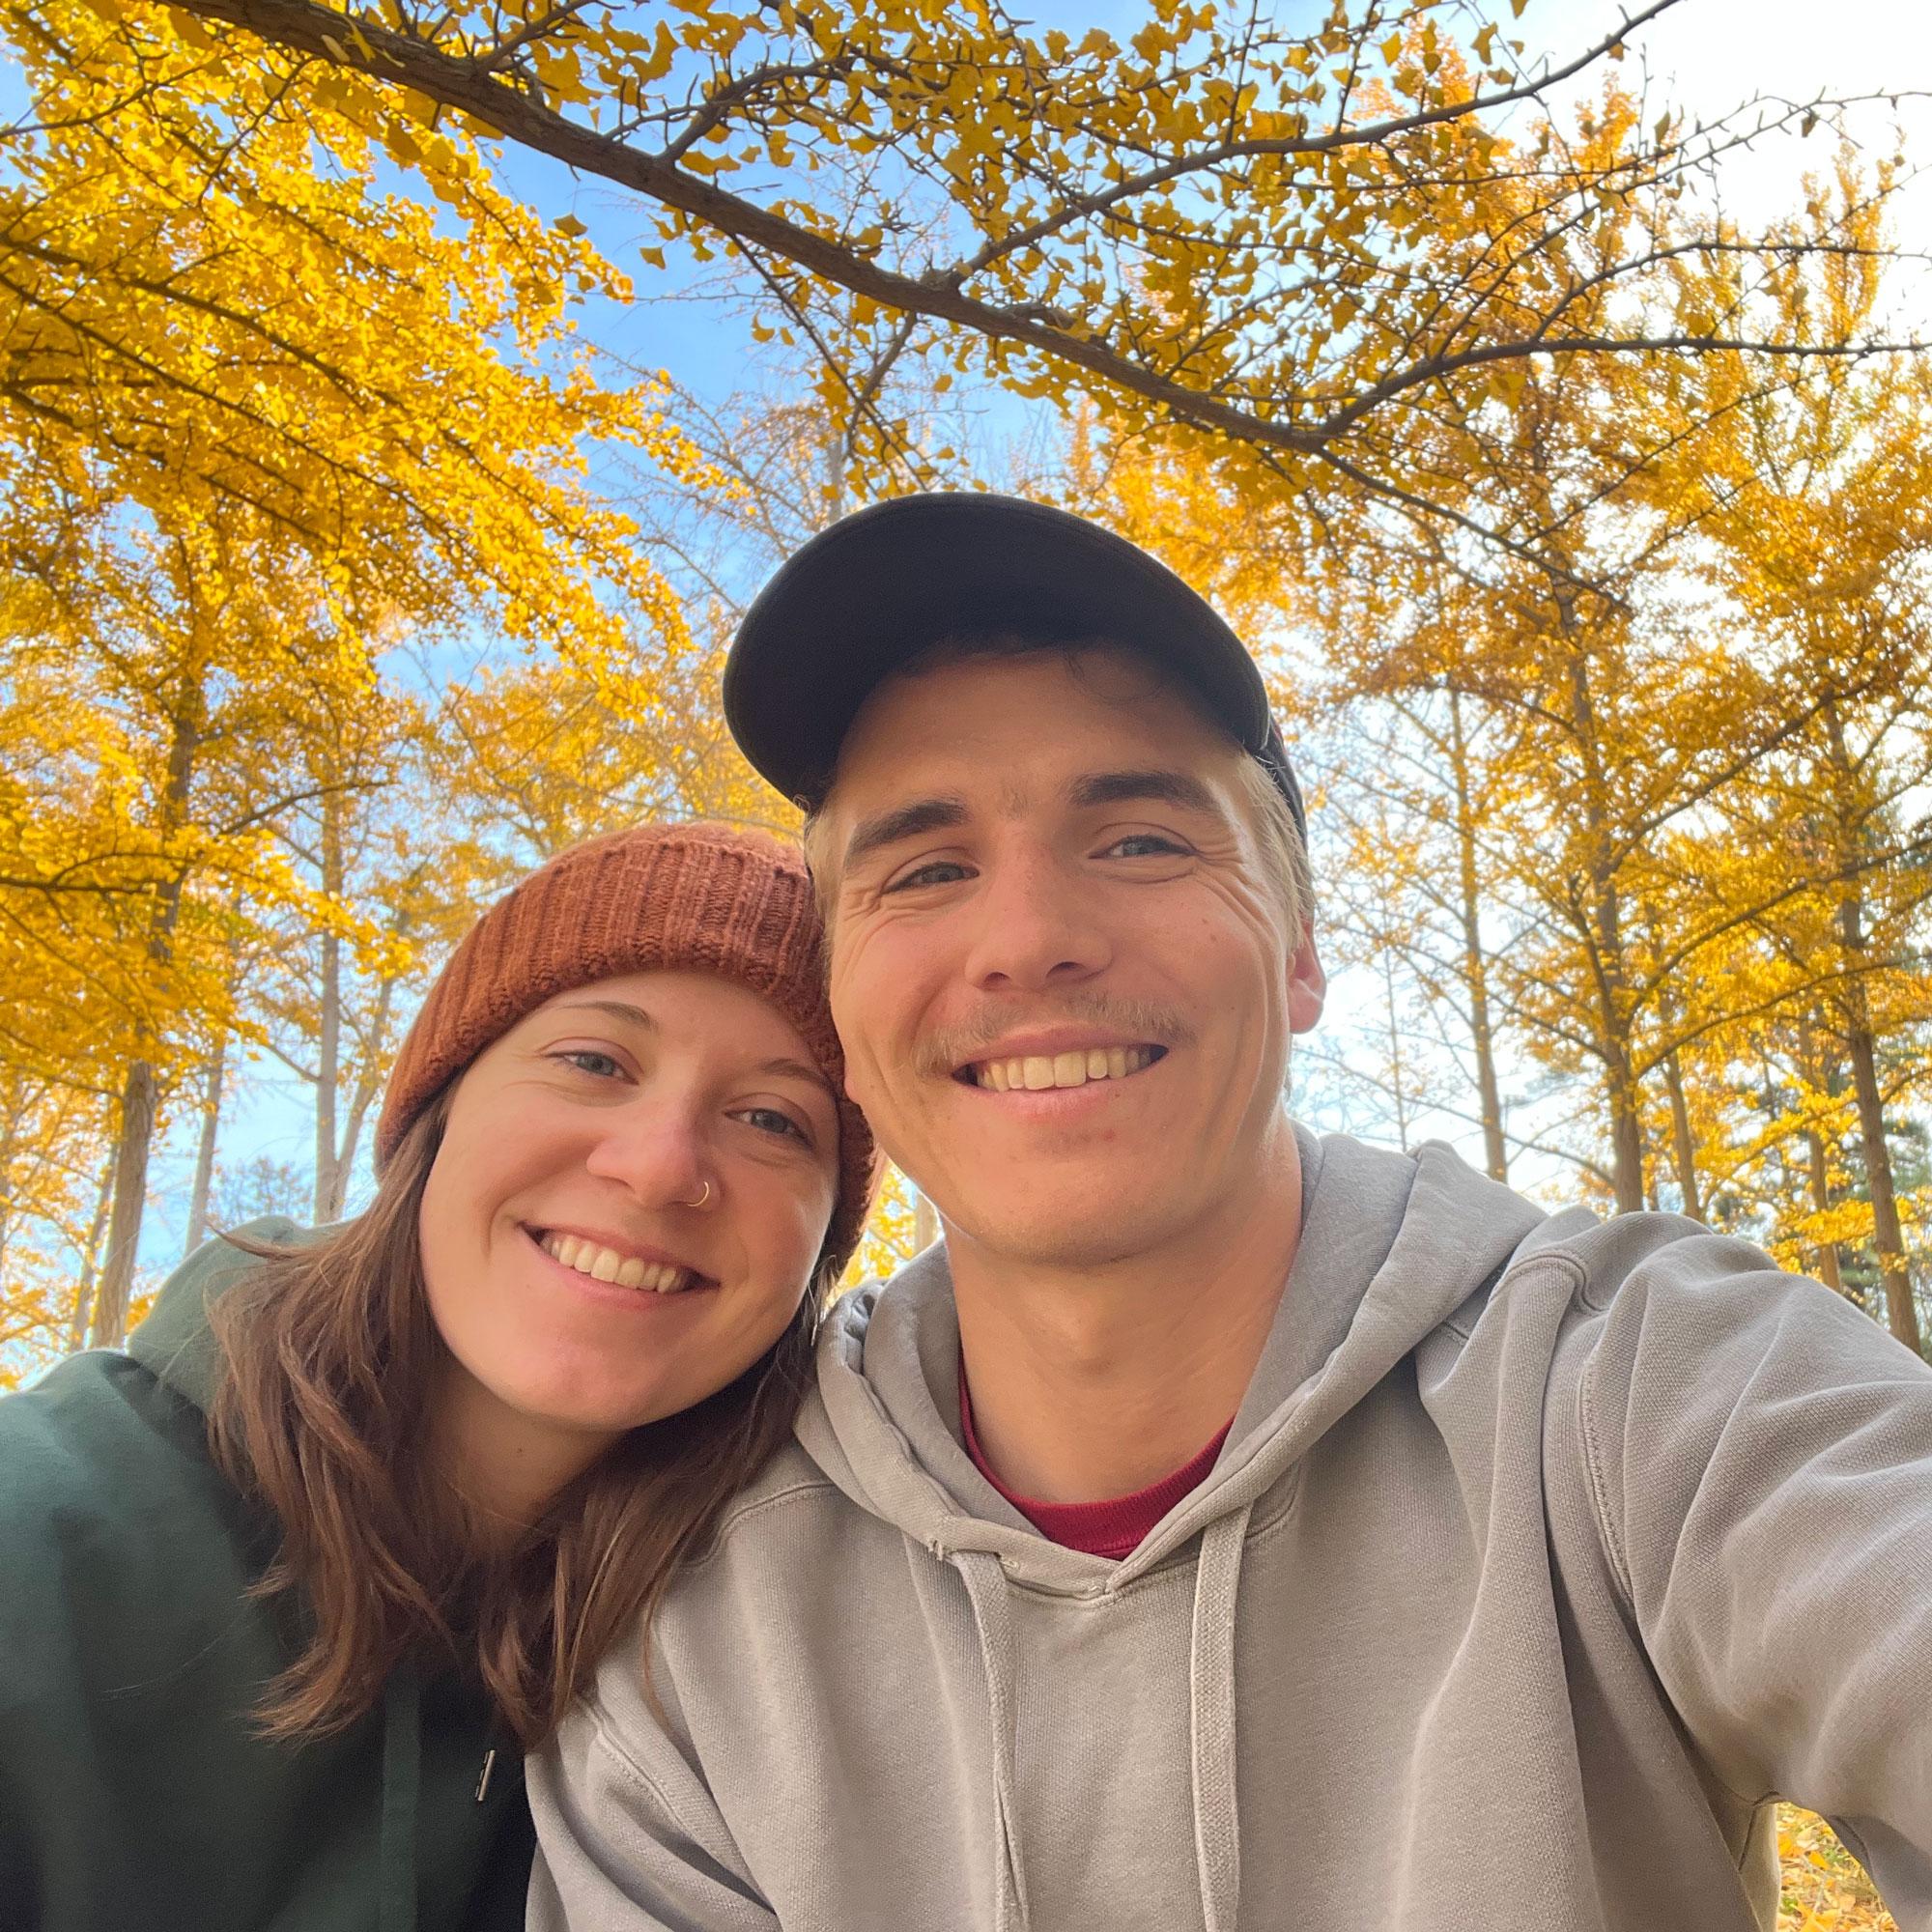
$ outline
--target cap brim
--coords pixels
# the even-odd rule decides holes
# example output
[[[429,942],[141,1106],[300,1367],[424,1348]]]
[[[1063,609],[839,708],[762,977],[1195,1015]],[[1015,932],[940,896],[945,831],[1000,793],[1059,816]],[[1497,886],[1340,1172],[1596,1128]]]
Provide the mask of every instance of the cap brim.
[[[1103,638],[1144,653],[1175,674],[1255,756],[1287,772],[1260,671],[1232,629],[1183,580],[1133,544],[1093,524],[1046,505],[994,495],[935,494],[896,498],[855,513],[804,545],[766,583],[740,626],[724,673],[724,707],[728,725],[751,765],[784,795],[810,808],[821,802],[845,733],[868,696],[885,677],[919,653],[951,636],[1006,631],[1061,642]],[[1291,776],[1284,786],[1299,811]]]

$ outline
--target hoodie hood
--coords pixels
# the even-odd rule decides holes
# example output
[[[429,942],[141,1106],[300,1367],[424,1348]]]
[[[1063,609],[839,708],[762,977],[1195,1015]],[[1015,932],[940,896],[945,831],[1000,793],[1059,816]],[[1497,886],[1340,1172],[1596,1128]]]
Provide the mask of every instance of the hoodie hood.
[[[1339,1135],[1320,1139],[1296,1125],[1302,1167],[1302,1232],[1267,1341],[1211,1475],[1118,1565],[1048,1542],[981,1477],[958,1438],[958,1326],[943,1243],[928,1249],[886,1284],[845,1296],[829,1317],[818,1347],[817,1386],[800,1416],[796,1434],[813,1461],[850,1498],[944,1558],[959,1550],[995,1554],[1031,1587],[1080,1594],[1124,1587],[1215,1520],[1251,1503],[1429,1334],[1488,1287],[1546,1215],[1502,1185],[1476,1173],[1444,1144],[1426,1143],[1412,1155],[1375,1150]]]
[[[1195,1851],[1206,1932],[1234,1932],[1239,1900],[1235,1662],[1236,1611],[1248,1528],[1257,1501],[1429,1334],[1488,1288],[1545,1216],[1504,1187],[1478,1175],[1446,1147],[1430,1142],[1411,1156],[1378,1151],[1340,1136],[1321,1140],[1296,1127],[1302,1169],[1302,1232],[1267,1341],[1212,1472],[1119,1564],[1051,1543],[981,1477],[957,1437],[959,1330],[943,1246],[927,1250],[883,1289],[863,1290],[838,1306],[819,1343],[817,1388],[796,1425],[800,1442],[835,1486],[957,1570],[971,1600],[985,1673],[999,1843],[995,1851],[999,1932],[1019,1932],[1031,1923],[1014,1760],[1016,1672],[1009,1594],[1015,1587],[1088,1599],[1121,1592],[1198,1537],[1187,1685]]]

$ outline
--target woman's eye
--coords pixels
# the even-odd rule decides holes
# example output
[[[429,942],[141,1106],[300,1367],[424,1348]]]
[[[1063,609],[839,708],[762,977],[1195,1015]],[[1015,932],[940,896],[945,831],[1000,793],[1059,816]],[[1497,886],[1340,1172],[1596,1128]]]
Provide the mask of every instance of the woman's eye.
[[[623,1068],[613,1055],[594,1049],[565,1049],[551,1055],[554,1060],[598,1078],[610,1078],[622,1076]]]
[[[737,1117],[762,1131],[779,1136],[790,1137],[807,1146],[810,1145],[810,1135],[798,1122],[779,1109],[759,1107],[743,1110]]]
[[[917,867],[894,879],[884,890],[890,894],[932,885],[952,883],[967,876],[966,868],[955,861],[933,861]]]
[[[1163,856],[1184,854],[1188,848],[1179,842],[1161,835],[1148,833],[1127,836],[1115,841],[1105,849],[1108,853],[1129,858],[1148,856]]]

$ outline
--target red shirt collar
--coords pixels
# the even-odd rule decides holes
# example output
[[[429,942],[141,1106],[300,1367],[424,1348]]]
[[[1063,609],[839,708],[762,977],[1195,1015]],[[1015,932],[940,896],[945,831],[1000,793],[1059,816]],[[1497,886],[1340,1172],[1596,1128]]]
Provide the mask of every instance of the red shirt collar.
[[[964,1446],[977,1467],[997,1492],[1048,1539],[1063,1546],[1115,1561],[1126,1557],[1143,1541],[1149,1532],[1209,1475],[1232,1427],[1232,1418],[1190,1462],[1151,1486],[1124,1496],[1092,1503],[1065,1504],[1025,1497],[1009,1488],[989,1466],[976,1435],[969,1389],[962,1358],[959,1375],[960,1415]]]

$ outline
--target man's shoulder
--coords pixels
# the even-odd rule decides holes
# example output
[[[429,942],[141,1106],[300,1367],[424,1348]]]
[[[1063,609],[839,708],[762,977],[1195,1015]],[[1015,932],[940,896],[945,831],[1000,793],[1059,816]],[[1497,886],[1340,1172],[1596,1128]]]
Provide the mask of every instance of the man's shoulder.
[[[1753,1241],[1681,1214],[1648,1209],[1600,1218],[1585,1208],[1551,1215],[1518,1247],[1507,1267],[1443,1327],[1461,1347],[1484,1324],[1500,1333],[1543,1324],[1553,1294],[1564,1310],[1548,1329],[1552,1382],[1586,1399],[1593,1388],[1620,1386],[1638,1375],[1682,1385],[1686,1399],[1723,1400],[1721,1392],[1749,1379],[1766,1355],[1802,1338],[1802,1350],[1815,1361],[1857,1364],[1857,1375],[1923,1374],[1926,1367],[1890,1339],[1882,1321],[1814,1279],[1786,1267]]]
[[[753,1481],[729,1502],[704,1550],[688,1566],[695,1569],[727,1554],[735,1544],[763,1536],[787,1534],[791,1518],[814,1515],[828,1507],[849,1507],[840,1492],[796,1439],[788,1439]]]

